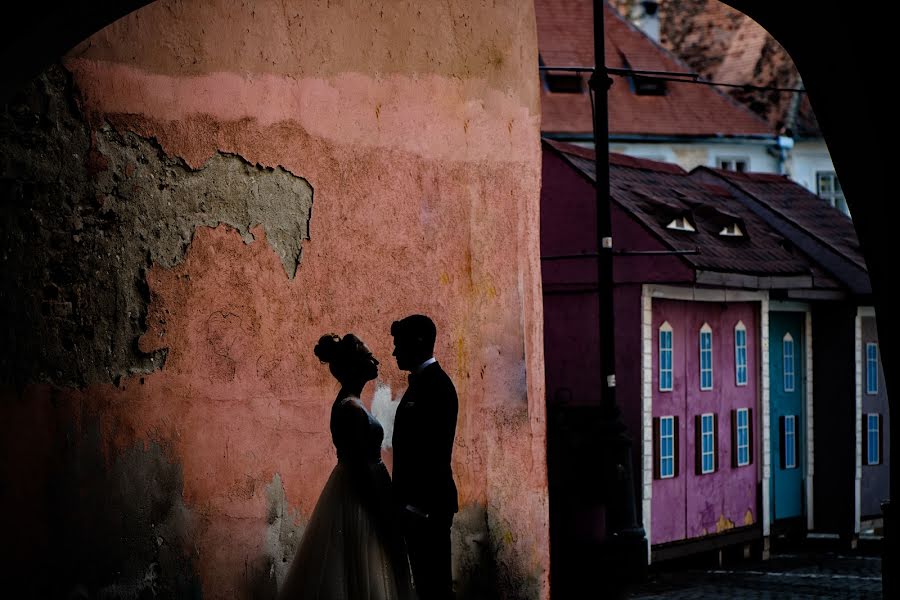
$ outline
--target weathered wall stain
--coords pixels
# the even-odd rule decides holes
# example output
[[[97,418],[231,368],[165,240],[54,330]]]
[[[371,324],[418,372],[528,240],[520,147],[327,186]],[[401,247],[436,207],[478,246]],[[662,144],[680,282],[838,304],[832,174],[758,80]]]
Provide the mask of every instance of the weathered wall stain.
[[[38,382],[80,386],[90,383],[116,381],[124,375],[149,372],[162,366],[167,351],[141,352],[136,342],[144,330],[149,293],[144,276],[151,263],[172,267],[182,259],[197,227],[228,224],[252,242],[251,228],[262,223],[288,277],[294,277],[304,241],[308,240],[313,191],[307,182],[279,167],[267,168],[249,164],[238,156],[216,153],[200,169],[189,168],[182,160],[165,155],[156,143],[129,132],[120,133],[107,124],[91,130],[78,109],[79,96],[65,70],[53,66],[20,95],[0,116],[0,193],[3,197],[3,283],[0,295],[4,320],[10,323],[0,356],[0,380],[19,383]]]
[[[257,585],[265,588],[268,593],[257,593],[252,596],[256,598],[274,596],[277,589],[277,582],[282,581],[286,575],[305,529],[305,520],[290,505],[285,493],[280,474],[276,473],[270,483],[266,486],[267,508],[267,523],[263,555],[268,559],[269,569],[265,577],[259,579]]]
[[[2,426],[0,430],[4,460],[0,464],[0,495],[4,508],[2,557],[6,564],[19,566],[8,571],[9,576],[28,576],[26,588],[17,589],[22,596],[41,598],[92,598],[199,597],[200,582],[197,576],[195,536],[202,517],[183,502],[183,472],[166,445],[154,442],[133,444],[111,453],[101,421],[84,411],[81,404],[69,401],[63,393],[45,388],[31,390],[21,399],[4,398]]]

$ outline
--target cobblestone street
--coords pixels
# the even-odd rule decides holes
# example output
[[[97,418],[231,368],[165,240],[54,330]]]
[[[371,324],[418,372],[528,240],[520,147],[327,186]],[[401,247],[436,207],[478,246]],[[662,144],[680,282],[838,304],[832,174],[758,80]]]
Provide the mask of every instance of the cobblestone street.
[[[631,598],[645,600],[659,598],[676,599],[723,598],[756,599],[805,598],[881,599],[881,558],[876,554],[821,552],[809,553],[789,553],[773,555],[769,561],[746,561],[740,564],[717,568],[690,567],[652,572],[647,582],[632,591]]]

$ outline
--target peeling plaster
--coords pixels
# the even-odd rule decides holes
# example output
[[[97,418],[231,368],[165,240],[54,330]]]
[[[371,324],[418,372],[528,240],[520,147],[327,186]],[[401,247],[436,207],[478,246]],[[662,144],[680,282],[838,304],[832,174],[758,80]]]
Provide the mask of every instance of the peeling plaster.
[[[3,200],[0,228],[3,271],[0,310],[9,324],[0,357],[0,380],[21,384],[36,382],[74,386],[119,381],[120,377],[162,368],[167,349],[143,353],[136,342],[145,331],[150,292],[146,283],[146,272],[153,263],[169,268],[181,262],[197,228],[226,224],[238,231],[247,244],[255,241],[251,229],[261,224],[288,277],[293,278],[301,258],[303,241],[308,240],[313,191],[308,181],[281,168],[255,165],[234,154],[218,153],[197,169],[166,155],[155,141],[129,132],[121,133],[105,122],[91,130],[78,109],[79,97],[67,73],[57,65],[47,70],[0,113],[0,196]]]
[[[271,483],[266,486],[267,515],[265,535],[264,551],[270,562],[269,580],[280,585],[284,580],[300,542],[305,526],[302,522],[300,514],[288,504],[280,474],[276,472]]]

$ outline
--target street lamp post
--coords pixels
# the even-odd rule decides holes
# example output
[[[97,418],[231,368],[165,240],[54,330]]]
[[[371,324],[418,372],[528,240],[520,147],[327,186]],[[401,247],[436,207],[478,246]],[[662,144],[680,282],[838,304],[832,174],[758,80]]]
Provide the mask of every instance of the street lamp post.
[[[598,437],[606,513],[606,537],[600,549],[604,565],[621,592],[628,583],[642,579],[646,572],[648,554],[646,534],[637,516],[633,476],[632,444],[627,434],[616,398],[613,263],[613,242],[609,190],[608,121],[608,90],[612,82],[605,69],[604,35],[604,1],[593,0],[595,70],[590,80],[594,105],[593,117],[596,169],[597,248],[598,252],[597,271],[598,283],[600,364],[604,375],[601,390],[601,416]]]

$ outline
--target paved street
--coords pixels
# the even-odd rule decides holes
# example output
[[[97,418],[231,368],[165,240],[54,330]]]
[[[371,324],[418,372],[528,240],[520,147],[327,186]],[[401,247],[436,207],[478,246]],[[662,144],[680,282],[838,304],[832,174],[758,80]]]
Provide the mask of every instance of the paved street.
[[[649,581],[633,591],[631,598],[644,600],[657,598],[676,599],[727,598],[753,599],[800,598],[881,599],[881,561],[878,556],[850,553],[819,552],[815,553],[795,553],[774,555],[769,561],[744,561],[739,564],[722,567],[690,567],[651,573]]]

